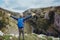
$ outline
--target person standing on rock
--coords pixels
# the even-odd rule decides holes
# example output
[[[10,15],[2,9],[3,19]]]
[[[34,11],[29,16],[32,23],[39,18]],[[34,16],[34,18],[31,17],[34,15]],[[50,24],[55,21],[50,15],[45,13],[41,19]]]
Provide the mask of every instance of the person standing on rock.
[[[8,16],[12,17],[13,19],[17,20],[18,23],[17,24],[19,32],[19,38],[18,39],[20,40],[20,37],[22,33],[23,39],[24,40],[24,21],[25,21],[35,15],[35,13],[32,13],[32,15],[25,17],[22,16],[24,15],[20,15],[20,18],[15,18],[17,17],[10,15],[12,14],[8,14]],[[22,12],[22,14],[23,14],[23,13]]]

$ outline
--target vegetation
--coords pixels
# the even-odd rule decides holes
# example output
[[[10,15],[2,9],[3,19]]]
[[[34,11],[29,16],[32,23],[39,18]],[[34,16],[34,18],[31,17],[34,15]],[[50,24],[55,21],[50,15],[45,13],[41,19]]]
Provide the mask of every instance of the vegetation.
[[[45,36],[40,37],[42,36],[39,37],[35,34],[28,34],[24,36],[24,38],[26,40],[53,40],[54,37],[50,37],[48,36],[49,37]],[[18,40],[18,37],[9,35],[3,35],[5,36],[0,36],[0,40]],[[57,37],[55,40],[59,40]],[[21,37],[20,39],[22,40],[23,38]]]
[[[28,35],[25,35],[25,40],[44,40],[47,39],[47,40],[52,40],[52,38],[49,38],[49,37],[44,37],[44,38],[41,38],[37,36],[37,34],[41,34],[41,33],[43,34],[46,33],[46,31],[50,30],[49,32],[51,31],[50,29],[52,29],[52,27],[51,26],[49,26],[48,21],[44,19],[44,16],[46,12],[48,12],[48,10],[50,10],[51,9],[51,7],[48,7],[48,8],[37,8],[37,9],[29,9],[24,12],[23,11],[25,17],[32,14],[30,12],[33,12],[36,13],[36,16],[33,17],[26,21],[26,23],[25,23],[25,33],[28,33]],[[7,15],[7,13],[13,14],[11,14],[18,17],[19,16],[19,13],[18,14],[16,12],[13,12],[0,8],[0,30],[2,30],[4,32],[8,34],[8,33],[15,33],[16,32],[17,33],[18,31],[17,31],[17,25],[16,25],[17,22],[16,22],[16,20],[13,19]],[[18,38],[15,37],[15,36],[11,36],[11,35],[4,35],[4,36],[0,36],[0,40],[17,40]],[[55,7],[57,11],[58,9],[59,13],[60,13],[59,9],[60,10],[60,7],[58,6],[58,7]],[[33,32],[36,33],[36,34],[31,34],[32,33],[32,30],[31,30],[32,29],[31,26],[34,28]],[[53,31],[52,31],[54,35],[56,32],[53,28]],[[5,30],[7,31],[5,32]],[[10,39],[12,37],[12,39]],[[52,26],[53,26],[53,23]],[[6,28],[6,29],[3,28]],[[14,24],[12,25],[12,24]],[[7,25],[9,25],[7,26]],[[7,32],[9,32],[7,33]],[[28,26],[27,25],[28,25]],[[16,31],[17,31],[17,32]],[[56,34],[57,35],[57,34]],[[22,39],[22,38],[21,39]]]
[[[24,12],[23,12],[25,16],[25,17],[32,14],[31,12],[35,13],[36,15],[28,20],[28,21],[25,22],[27,23],[28,22],[30,25],[31,27],[32,25],[34,29],[34,33],[40,34],[40,32],[46,34],[48,32],[46,31],[52,32],[53,32],[53,34],[57,35],[56,32],[58,33],[54,27],[53,29],[54,25],[53,24],[49,24],[47,19],[46,21],[44,18],[45,13],[46,13],[53,7],[48,7],[46,8],[39,8],[33,9],[29,9]],[[54,7],[57,13],[58,11],[60,13],[59,9],[60,11],[60,6],[56,6],[58,7]],[[52,21],[52,23],[53,23],[53,22]],[[53,31],[51,31],[51,30],[52,30]]]

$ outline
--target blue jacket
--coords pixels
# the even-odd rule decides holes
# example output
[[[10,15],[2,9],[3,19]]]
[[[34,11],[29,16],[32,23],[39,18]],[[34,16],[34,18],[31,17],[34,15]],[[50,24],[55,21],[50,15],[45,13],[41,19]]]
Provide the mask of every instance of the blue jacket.
[[[16,20],[17,20],[18,23],[17,24],[18,28],[24,28],[24,21],[32,17],[32,15],[29,16],[25,17],[27,18],[22,17],[24,18],[17,18],[13,16],[10,17],[14,18]]]

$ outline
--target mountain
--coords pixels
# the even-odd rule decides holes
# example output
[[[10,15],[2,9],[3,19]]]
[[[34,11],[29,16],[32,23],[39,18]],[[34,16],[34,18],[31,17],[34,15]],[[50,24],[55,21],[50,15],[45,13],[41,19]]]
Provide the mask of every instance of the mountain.
[[[25,24],[25,28],[24,29],[25,33],[28,33],[29,34],[33,32],[33,33],[40,34],[45,34],[46,36],[47,31],[50,32],[51,32],[55,35],[54,36],[56,35],[57,37],[59,34],[59,33],[56,28],[52,28],[54,27],[53,24],[52,25],[53,27],[49,26],[48,22],[47,24],[48,21],[44,19],[45,13],[49,11],[52,7],[47,7],[45,8],[34,8],[28,9],[25,11],[23,13],[25,17],[31,15],[32,13],[30,12],[34,12],[36,15],[31,18],[27,20],[26,20]],[[9,11],[5,9],[1,8],[0,9],[0,30],[1,30],[6,34],[18,34],[17,21],[7,15],[7,14],[11,14],[17,17],[19,17],[20,13]],[[53,7],[54,8],[59,12],[60,12],[59,9],[60,11],[60,6],[55,6],[57,7]]]
[[[12,33],[15,29],[16,32],[17,28],[16,22],[17,24],[16,20],[15,20],[7,15],[8,14],[15,15],[13,16],[19,17],[17,16],[21,14],[20,13],[9,11],[5,9],[1,8],[0,9],[0,30],[1,30],[5,33],[10,33],[12,30]],[[13,24],[13,25],[12,26],[12,24]]]
[[[60,13],[60,6],[52,6],[52,7],[46,7],[46,8],[31,8],[31,9],[27,9],[26,11],[23,12],[26,18],[26,16],[33,14],[31,12],[35,13],[36,14],[35,16],[26,21],[27,24],[30,24],[27,27],[32,28],[33,32],[37,34],[45,34],[46,36],[47,32],[52,32],[52,33],[54,36],[58,36],[60,32],[58,31],[58,29],[56,29],[58,27],[54,28],[53,24],[51,24],[52,26],[49,26],[49,24],[47,23],[48,21],[45,20],[44,17],[46,12],[48,12],[51,8],[55,8],[56,12],[59,12]],[[32,26],[32,27],[31,27]],[[53,27],[52,26],[53,26]]]

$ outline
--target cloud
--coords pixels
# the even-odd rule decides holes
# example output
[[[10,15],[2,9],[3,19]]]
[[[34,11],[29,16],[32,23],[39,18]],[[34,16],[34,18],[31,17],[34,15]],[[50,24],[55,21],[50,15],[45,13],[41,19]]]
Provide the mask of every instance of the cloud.
[[[23,11],[30,8],[38,8],[42,7],[55,6],[60,5],[60,0],[0,0],[0,7],[2,7],[9,10],[22,12]]]

